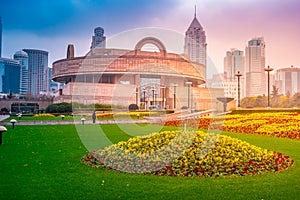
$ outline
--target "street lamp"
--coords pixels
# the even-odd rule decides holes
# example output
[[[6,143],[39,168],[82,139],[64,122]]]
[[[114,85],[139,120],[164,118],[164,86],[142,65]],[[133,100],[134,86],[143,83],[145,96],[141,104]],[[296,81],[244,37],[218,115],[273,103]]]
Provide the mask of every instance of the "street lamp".
[[[155,91],[155,88],[153,86],[152,89],[150,90],[152,90],[153,104],[154,106],[155,102],[154,104],[155,100],[154,97],[155,99],[155,93],[154,95]]]
[[[2,145],[2,133],[7,131],[7,130],[4,126],[0,126],[0,145]]]
[[[157,99],[158,93],[157,92],[154,94],[155,98],[154,103],[156,109]]]
[[[274,70],[273,69],[272,67],[271,69],[269,65],[268,67],[264,69],[268,74],[268,107],[270,107],[270,72]]]
[[[165,86],[161,86],[162,92],[162,106],[164,110],[165,108],[165,91],[166,87]]]
[[[136,93],[135,91],[136,95],[136,105],[138,105],[138,88],[136,88]]]
[[[240,78],[242,75],[239,70],[238,73],[235,74],[235,75],[238,79],[238,105],[237,105],[239,109],[240,105]]]
[[[85,118],[81,118],[82,124],[83,126],[86,119]]]
[[[188,82],[190,81],[186,82],[186,84],[188,87],[188,107],[190,110],[190,95],[191,91],[190,93],[190,88],[192,84],[192,82]]]
[[[11,119],[10,122],[11,124],[12,122],[12,129],[14,129],[14,126],[17,121],[15,119]]]
[[[143,95],[144,108],[146,111],[146,101],[145,97],[146,89],[144,88],[142,89]]]
[[[174,97],[174,101],[173,105],[174,111],[176,108],[176,87],[179,85],[177,84],[176,85],[175,83],[171,85],[174,87],[173,93]]]

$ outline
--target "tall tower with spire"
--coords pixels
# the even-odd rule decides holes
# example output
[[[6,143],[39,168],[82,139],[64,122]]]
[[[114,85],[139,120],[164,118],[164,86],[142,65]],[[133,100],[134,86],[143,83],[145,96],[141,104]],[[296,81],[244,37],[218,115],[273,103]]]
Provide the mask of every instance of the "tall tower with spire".
[[[185,33],[184,53],[189,56],[190,60],[204,65],[205,66],[206,66],[207,54],[207,47],[205,31],[199,22],[196,16],[196,5],[195,8],[194,18],[191,23],[189,27]]]

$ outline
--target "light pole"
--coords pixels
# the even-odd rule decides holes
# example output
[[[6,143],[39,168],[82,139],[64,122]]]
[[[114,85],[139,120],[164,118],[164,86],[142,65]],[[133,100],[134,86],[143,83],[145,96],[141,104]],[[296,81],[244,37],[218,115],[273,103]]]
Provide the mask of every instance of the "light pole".
[[[165,86],[161,86],[162,92],[162,108],[165,109],[165,91],[166,87]]]
[[[10,122],[12,125],[12,129],[14,129],[15,123],[18,121],[14,119],[11,119]]]
[[[190,95],[191,91],[190,93],[190,88],[192,84],[192,82],[188,82],[190,81],[186,82],[186,84],[188,87],[188,109],[190,109]]]
[[[155,97],[154,100],[154,105],[156,109],[156,105],[157,97],[158,93],[155,93],[154,96]]]
[[[135,91],[136,95],[136,105],[138,105],[138,88],[136,88],[136,93]]]
[[[144,106],[145,111],[146,109],[146,101],[145,97],[146,89],[144,87],[142,91],[143,91],[143,96]]]
[[[240,78],[242,75],[239,70],[238,73],[235,74],[235,75],[238,79],[238,104],[237,106],[239,109],[240,105]]]
[[[273,69],[272,67],[271,69],[269,65],[268,67],[264,69],[268,74],[268,107],[270,107],[270,72],[274,70]]]
[[[179,84],[175,84],[175,83],[171,85],[174,87],[173,94],[174,98],[173,96],[174,100],[173,107],[175,111],[176,107],[176,88],[178,85]]]
[[[152,90],[153,104],[154,106],[155,102],[154,104],[155,100],[154,98],[155,88],[153,86],[152,89],[150,90]]]
[[[0,126],[0,145],[2,145],[2,134],[8,130],[3,126]]]

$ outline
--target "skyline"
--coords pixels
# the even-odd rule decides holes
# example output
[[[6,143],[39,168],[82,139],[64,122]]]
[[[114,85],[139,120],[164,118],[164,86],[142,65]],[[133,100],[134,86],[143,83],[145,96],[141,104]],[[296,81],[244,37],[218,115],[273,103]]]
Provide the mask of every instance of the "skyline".
[[[183,37],[194,16],[194,5],[197,4],[197,17],[206,32],[208,57],[212,60],[219,72],[223,72],[223,60],[228,50],[235,48],[244,51],[248,41],[255,37],[264,37],[266,44],[266,64],[276,68],[295,66],[300,67],[300,46],[300,26],[300,13],[298,13],[300,3],[295,0],[282,1],[272,0],[261,2],[257,0],[240,2],[236,0],[192,1],[177,0],[149,1],[144,0],[138,1],[124,1],[120,0],[106,1],[98,1],[94,0],[86,1],[77,0],[63,1],[29,1],[1,2],[0,12],[3,28],[2,57],[12,58],[14,53],[24,48],[34,48],[49,51],[49,67],[55,61],[66,57],[67,44],[72,43],[75,47],[75,56],[85,55],[89,50],[94,28],[99,26],[104,28],[108,40],[118,34],[124,32],[147,27],[152,27],[171,30],[178,33]],[[183,53],[183,43],[177,53]],[[169,50],[169,44],[165,45]]]

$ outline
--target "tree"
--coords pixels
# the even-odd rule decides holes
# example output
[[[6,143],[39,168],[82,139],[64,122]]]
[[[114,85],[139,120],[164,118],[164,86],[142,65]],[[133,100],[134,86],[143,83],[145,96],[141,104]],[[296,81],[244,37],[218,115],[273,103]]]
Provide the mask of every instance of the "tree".
[[[289,98],[291,97],[291,94],[289,90],[286,92],[286,97]]]
[[[255,103],[255,107],[266,107],[267,105],[267,98],[264,94],[263,96],[257,96]]]
[[[246,97],[242,99],[241,102],[241,107],[247,108],[251,108],[255,107],[256,99],[256,97]]]
[[[279,97],[279,88],[278,88],[274,85],[272,86],[271,99],[271,103],[272,107],[278,107],[279,105],[280,98]]]
[[[300,107],[300,93],[297,93],[293,95],[290,99],[290,107]]]

